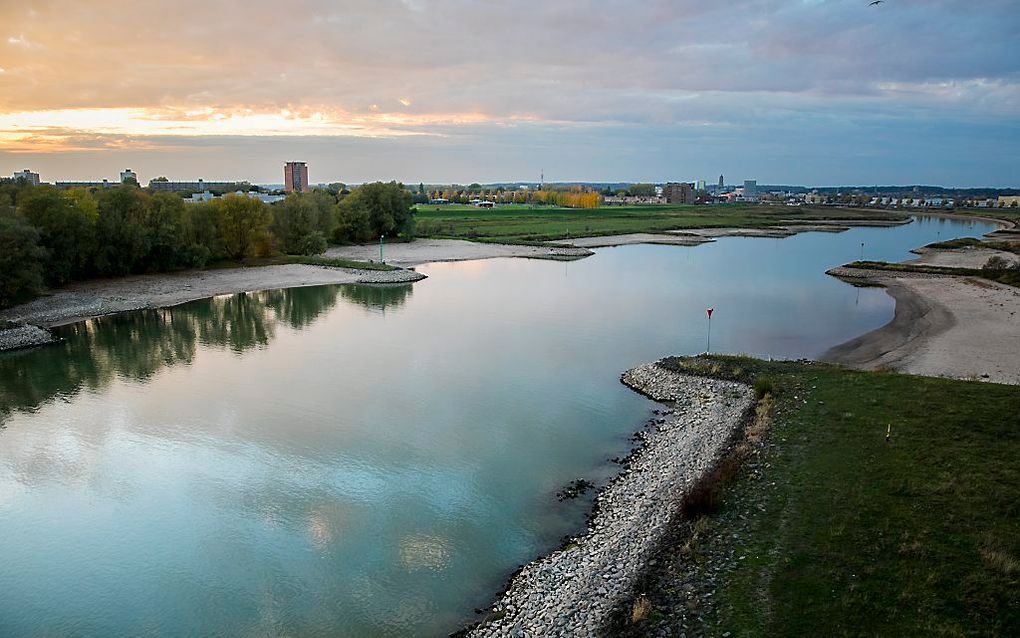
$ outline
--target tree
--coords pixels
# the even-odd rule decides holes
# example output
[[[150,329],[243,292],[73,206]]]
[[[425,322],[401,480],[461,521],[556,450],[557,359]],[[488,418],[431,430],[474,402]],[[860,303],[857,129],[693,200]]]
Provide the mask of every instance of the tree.
[[[654,184],[646,183],[641,183],[637,184],[633,184],[629,186],[628,191],[631,196],[654,196],[656,193],[656,188]]]
[[[345,241],[365,242],[383,235],[391,237],[401,235],[410,236],[413,231],[413,214],[411,194],[406,191],[402,184],[395,182],[385,183],[377,182],[364,185],[356,189],[340,203],[340,224],[343,230],[338,233],[338,239]]]
[[[282,202],[272,207],[273,220],[271,229],[277,240],[279,250],[289,254],[316,254],[325,250],[326,236],[331,236],[336,225],[335,207],[332,197],[325,193],[317,191],[309,194],[292,193]]]
[[[43,262],[46,256],[45,252],[39,245],[40,234],[38,230],[18,217],[10,214],[0,212],[0,308],[11,306],[34,295],[41,289],[43,282]]]
[[[192,227],[192,216],[183,200],[178,196],[168,193],[159,193],[151,198],[147,227],[149,251],[145,259],[145,269],[161,271],[204,266],[207,262],[211,253],[210,247],[198,239]]]
[[[95,222],[98,216],[98,208],[94,199],[87,191],[65,194],[52,187],[44,186],[26,191],[21,197],[17,208],[20,215],[39,232],[39,244],[45,251],[44,272],[49,283],[60,285],[85,276],[91,271],[95,244],[94,237]]]
[[[242,259],[248,257],[267,254],[269,250],[269,227],[272,220],[272,215],[265,205],[257,199],[235,195],[227,195],[212,203],[215,214],[221,244],[227,257],[234,259]]]
[[[99,198],[99,214],[96,226],[96,235],[97,247],[95,262],[98,273],[105,276],[124,275],[144,269],[149,250],[149,227],[150,197],[140,190],[127,187],[119,187],[102,192]]]

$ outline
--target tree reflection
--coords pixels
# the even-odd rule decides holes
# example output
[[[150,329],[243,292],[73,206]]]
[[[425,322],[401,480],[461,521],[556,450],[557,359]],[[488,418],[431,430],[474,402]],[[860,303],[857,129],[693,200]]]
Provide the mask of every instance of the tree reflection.
[[[340,289],[342,296],[347,300],[358,304],[370,309],[383,311],[404,305],[412,292],[413,284],[387,284],[383,285],[359,285],[345,286]]]
[[[145,382],[162,367],[191,364],[200,344],[229,350],[238,354],[268,345],[275,335],[278,324],[299,330],[306,328],[335,306],[339,296],[368,308],[382,310],[403,305],[411,292],[411,284],[395,286],[317,286],[220,296],[162,309],[140,311],[93,319],[55,330],[63,340],[52,345],[25,351],[0,353],[0,420],[14,410],[32,410],[48,401],[71,396],[85,389],[98,390],[118,377]]]
[[[199,344],[228,349],[239,354],[251,349],[265,346],[273,339],[278,322],[296,329],[306,328],[335,305],[342,286],[320,286],[215,297],[165,309],[147,310],[93,319],[55,330],[63,340],[47,347],[0,354],[0,419],[14,410],[31,410],[50,400],[71,396],[84,389],[97,390],[118,377],[139,381],[146,380],[163,367],[191,364]]]

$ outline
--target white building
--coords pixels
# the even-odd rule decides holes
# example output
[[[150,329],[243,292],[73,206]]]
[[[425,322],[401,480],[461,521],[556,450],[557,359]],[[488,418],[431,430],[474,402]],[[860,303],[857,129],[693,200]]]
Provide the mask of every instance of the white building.
[[[13,173],[13,178],[15,181],[22,179],[34,186],[38,186],[40,183],[40,174],[32,172],[28,169],[27,169]]]
[[[207,190],[200,193],[194,193],[188,198],[184,198],[183,202],[191,204],[207,202],[211,201],[217,198],[214,194]]]

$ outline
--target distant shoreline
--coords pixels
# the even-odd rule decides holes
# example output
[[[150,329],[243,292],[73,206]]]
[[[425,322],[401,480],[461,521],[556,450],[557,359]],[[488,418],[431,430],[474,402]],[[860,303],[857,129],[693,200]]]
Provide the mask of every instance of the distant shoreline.
[[[590,248],[634,244],[657,244],[695,246],[729,236],[782,238],[805,232],[841,232],[852,226],[870,226],[879,223],[874,220],[835,220],[762,228],[694,228],[668,232],[578,238],[548,245],[499,244],[450,239],[423,239],[386,246],[387,263],[403,267],[393,271],[370,271],[297,264],[279,265],[133,276],[76,283],[24,304],[0,311],[0,320],[19,324],[16,328],[0,329],[0,351],[45,344],[49,342],[46,329],[117,313],[167,307],[223,294],[319,285],[407,283],[424,279],[423,275],[407,269],[427,263],[512,257],[559,260],[575,260],[594,254]],[[368,261],[377,257],[376,245],[332,247],[324,254],[328,257]],[[876,331],[852,340],[859,346],[869,339],[878,339],[887,344],[907,318],[883,333]],[[937,212],[924,215],[980,220],[1008,228],[1016,225],[1001,219]],[[831,356],[848,357],[847,362],[861,358],[863,350],[852,356],[843,344],[833,349]],[[910,222],[880,222],[886,226]],[[24,326],[35,326],[38,330],[26,330]]]

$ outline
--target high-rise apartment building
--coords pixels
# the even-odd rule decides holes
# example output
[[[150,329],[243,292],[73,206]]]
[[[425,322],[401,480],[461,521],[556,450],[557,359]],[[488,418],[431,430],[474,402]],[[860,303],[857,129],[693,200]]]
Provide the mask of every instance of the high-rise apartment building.
[[[674,204],[691,204],[695,203],[695,193],[693,184],[684,182],[680,183],[669,182],[664,186],[662,195],[666,200],[667,203]]]
[[[40,183],[40,174],[32,172],[28,169],[27,169],[13,173],[13,178],[15,181],[22,180],[34,186],[38,186]]]
[[[120,173],[120,180],[122,184],[129,183],[138,184],[137,174],[129,168]]]
[[[306,162],[292,162],[285,163],[285,191],[289,193],[294,191],[301,192],[307,192],[309,189],[308,174]]]
[[[757,180],[744,180],[744,197],[749,199],[757,197],[758,193],[757,184]]]

